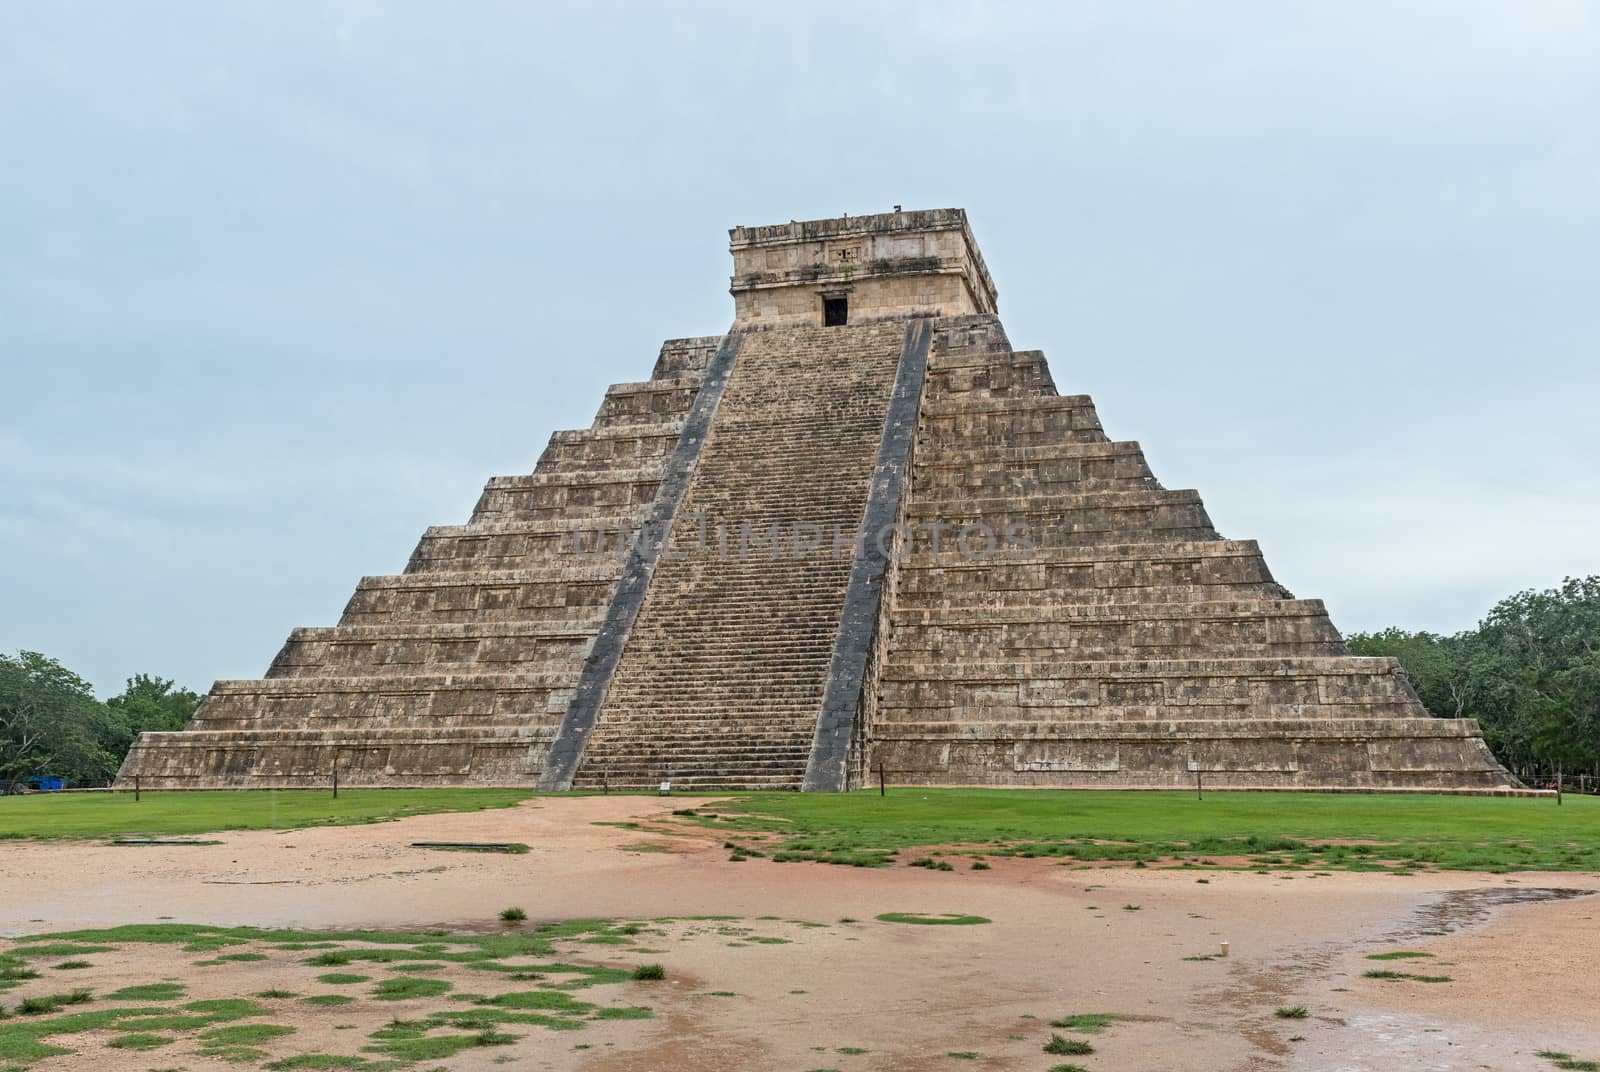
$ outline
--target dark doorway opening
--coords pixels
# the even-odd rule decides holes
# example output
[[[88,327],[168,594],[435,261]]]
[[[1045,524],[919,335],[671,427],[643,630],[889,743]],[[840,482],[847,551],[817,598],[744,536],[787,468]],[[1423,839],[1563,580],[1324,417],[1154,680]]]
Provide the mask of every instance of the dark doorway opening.
[[[823,326],[843,326],[847,324],[848,316],[848,299],[844,297],[823,298]]]

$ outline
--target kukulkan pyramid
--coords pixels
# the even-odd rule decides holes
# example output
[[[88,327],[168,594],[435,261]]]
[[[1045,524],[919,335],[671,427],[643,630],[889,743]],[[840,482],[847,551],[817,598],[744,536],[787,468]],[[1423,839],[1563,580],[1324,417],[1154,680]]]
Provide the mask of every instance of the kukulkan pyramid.
[[[294,630],[262,679],[217,681],[187,732],[143,734],[118,779],[150,788],[326,786],[335,767],[350,786],[537,785],[545,789],[675,787],[846,790],[884,771],[895,784],[1143,787],[1186,786],[1344,789],[1515,790],[1470,720],[1430,718],[1394,660],[1351,657],[1319,600],[1296,598],[1274,581],[1255,542],[1221,537],[1195,491],[1163,488],[1135,442],[1109,439],[1088,396],[1058,394],[1042,353],[1013,349],[996,313],[996,291],[962,210],[898,212],[731,230],[735,319],[727,335],[666,341],[648,381],[611,386],[588,430],[554,432],[532,474],[491,478],[468,524],[429,528],[402,574],[362,578],[338,626]]]

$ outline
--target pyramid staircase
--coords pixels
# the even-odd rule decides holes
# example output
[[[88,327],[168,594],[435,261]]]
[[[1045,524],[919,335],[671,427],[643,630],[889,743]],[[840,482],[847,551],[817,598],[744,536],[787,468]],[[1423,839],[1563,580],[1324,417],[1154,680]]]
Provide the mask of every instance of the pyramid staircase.
[[[863,326],[753,333],[744,340],[672,534],[672,556],[663,556],[610,687],[573,788],[653,788],[664,779],[683,789],[799,789],[810,754],[854,559],[852,537],[859,529],[906,333],[904,321]],[[835,554],[834,533],[848,534]],[[796,525],[804,545],[795,554]]]

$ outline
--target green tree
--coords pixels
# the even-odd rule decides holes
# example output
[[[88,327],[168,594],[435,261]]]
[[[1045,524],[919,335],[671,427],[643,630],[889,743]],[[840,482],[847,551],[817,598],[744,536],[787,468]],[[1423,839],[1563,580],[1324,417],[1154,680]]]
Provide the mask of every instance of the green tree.
[[[1521,591],[1495,605],[1478,628],[1477,639],[1483,650],[1487,682],[1479,719],[1494,726],[1513,754],[1546,770],[1600,767],[1600,576],[1567,579],[1559,589]]]
[[[1600,576],[1568,579],[1557,589],[1520,591],[1496,604],[1474,630],[1450,636],[1394,629],[1351,635],[1346,642],[1354,654],[1394,656],[1400,660],[1425,706],[1436,716],[1475,718],[1483,728],[1485,739],[1502,763],[1524,775],[1600,769]]]
[[[36,652],[21,651],[15,657],[0,654],[0,780],[23,778],[35,774],[59,775],[76,784],[102,785],[114,775],[122,756],[107,749],[121,734],[106,708],[94,698],[90,685],[54,659]]]
[[[176,687],[173,681],[141,673],[128,680],[124,693],[103,703],[96,699],[89,684],[58,661],[37,652],[21,651],[15,656],[0,654],[0,782],[36,775],[60,776],[75,786],[109,785],[139,732],[183,729],[202,698],[190,690]]]
[[[124,693],[106,700],[106,705],[124,725],[133,738],[145,731],[178,731],[184,729],[203,698],[191,690],[177,687],[172,680],[144,674],[138,674],[128,680]]]
[[[1482,688],[1481,665],[1474,634],[1468,632],[1449,637],[1423,631],[1409,632],[1396,627],[1379,632],[1350,634],[1345,640],[1352,653],[1361,656],[1392,656],[1400,661],[1421,701],[1430,712],[1440,717],[1464,717]]]

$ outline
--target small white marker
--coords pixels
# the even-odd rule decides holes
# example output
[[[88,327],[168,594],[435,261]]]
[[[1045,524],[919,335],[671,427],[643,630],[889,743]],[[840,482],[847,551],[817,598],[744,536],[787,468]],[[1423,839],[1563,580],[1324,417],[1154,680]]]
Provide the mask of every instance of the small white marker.
[[[1220,943],[1220,956],[1225,957],[1229,957],[1230,943],[1228,942],[1224,941]]]

